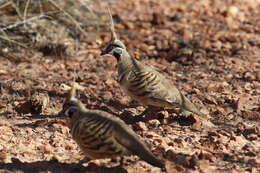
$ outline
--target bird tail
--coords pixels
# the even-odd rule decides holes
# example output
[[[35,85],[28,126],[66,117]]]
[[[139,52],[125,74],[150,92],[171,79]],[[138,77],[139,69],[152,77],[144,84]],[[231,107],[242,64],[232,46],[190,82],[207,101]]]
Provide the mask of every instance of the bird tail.
[[[157,167],[164,168],[165,166],[164,167],[164,162],[156,158],[151,152],[146,150],[145,152],[144,150],[142,154],[137,154],[141,157],[140,158],[152,165]]]
[[[198,108],[187,98],[182,94],[181,95],[183,104],[182,102],[182,108],[189,111],[190,112],[194,113],[201,116],[206,116],[206,114],[204,114],[198,110]]]

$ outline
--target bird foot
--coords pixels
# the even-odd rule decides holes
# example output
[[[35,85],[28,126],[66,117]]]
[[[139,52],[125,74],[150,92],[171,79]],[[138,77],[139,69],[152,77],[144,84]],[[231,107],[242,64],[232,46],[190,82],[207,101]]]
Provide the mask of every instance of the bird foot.
[[[86,157],[85,157],[77,163],[80,165],[84,165],[83,164],[90,161],[92,159],[90,159]]]
[[[136,122],[143,121],[144,123],[145,120],[144,115],[140,114],[138,115],[137,115],[133,117],[133,121]]]
[[[188,111],[183,110],[181,111],[180,111],[179,115],[184,117],[187,118],[188,118],[192,113]]]
[[[141,121],[145,121],[144,116],[148,111],[149,113],[150,108],[148,108],[150,107],[146,108],[143,112],[138,115],[136,115],[133,117],[133,121],[137,122]]]

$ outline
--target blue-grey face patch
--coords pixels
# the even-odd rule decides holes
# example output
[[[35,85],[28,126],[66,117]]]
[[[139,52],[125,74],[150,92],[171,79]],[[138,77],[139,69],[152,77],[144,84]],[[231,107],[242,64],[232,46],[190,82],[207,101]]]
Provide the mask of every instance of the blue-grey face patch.
[[[117,60],[119,60],[121,56],[122,52],[122,48],[116,48],[113,50],[113,54]]]
[[[122,49],[120,48],[115,48],[114,53],[121,55],[122,53]]]
[[[68,117],[72,117],[73,113],[77,111],[78,108],[76,106],[72,106],[66,110],[64,114]]]

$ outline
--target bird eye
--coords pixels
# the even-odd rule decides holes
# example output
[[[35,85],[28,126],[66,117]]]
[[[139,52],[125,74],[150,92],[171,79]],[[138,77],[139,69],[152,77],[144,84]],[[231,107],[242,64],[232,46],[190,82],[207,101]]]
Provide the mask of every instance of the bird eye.
[[[67,105],[63,105],[62,109],[65,110],[69,109],[68,108],[68,106]]]
[[[116,46],[112,45],[108,47],[108,51],[110,51],[114,49],[115,47]]]
[[[75,107],[71,107],[69,108],[65,111],[65,115],[71,118],[73,116],[74,112],[78,111],[77,110],[77,108]]]
[[[71,107],[67,104],[64,104],[63,106],[63,110],[66,110],[70,108]]]

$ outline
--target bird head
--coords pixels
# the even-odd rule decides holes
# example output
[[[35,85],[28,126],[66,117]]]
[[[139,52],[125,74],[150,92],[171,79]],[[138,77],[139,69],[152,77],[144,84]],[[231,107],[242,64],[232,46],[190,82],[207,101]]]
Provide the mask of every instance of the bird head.
[[[69,92],[65,102],[64,103],[62,109],[58,114],[59,117],[65,117],[72,118],[75,113],[77,113],[79,111],[83,110],[85,108],[82,102],[75,97],[76,93],[76,86],[75,81]]]
[[[108,54],[109,54],[113,56],[118,60],[120,60],[121,55],[122,57],[123,52],[125,49],[125,47],[123,43],[119,40],[114,40],[116,41],[109,42],[104,50],[102,50],[101,55],[102,56]]]
[[[102,50],[101,55],[102,56],[108,54],[112,55],[113,56],[118,60],[119,60],[121,56],[126,49],[126,48],[122,41],[120,41],[117,37],[116,33],[115,32],[113,19],[111,13],[109,9],[108,9],[110,17],[110,22],[111,22],[110,26],[111,38],[110,42],[109,42],[104,50]]]
[[[63,105],[62,109],[58,114],[59,117],[65,117],[72,118],[72,117],[74,114],[75,113],[78,111],[78,106],[72,101],[66,101]]]

